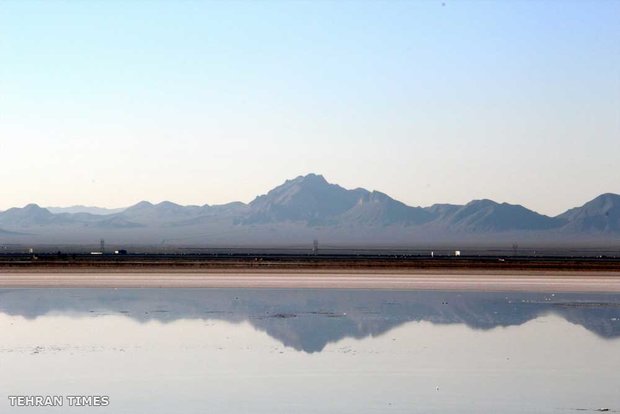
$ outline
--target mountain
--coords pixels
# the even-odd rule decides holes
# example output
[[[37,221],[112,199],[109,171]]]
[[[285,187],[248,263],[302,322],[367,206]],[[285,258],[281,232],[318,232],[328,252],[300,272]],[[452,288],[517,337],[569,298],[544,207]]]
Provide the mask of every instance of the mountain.
[[[116,208],[112,209],[106,208],[78,205],[67,207],[46,207],[47,210],[54,214],[67,213],[71,214],[82,213],[86,213],[94,215],[108,215],[117,213],[122,212],[126,208]]]
[[[143,201],[117,212],[106,210],[104,214],[93,214],[78,207],[72,212],[56,213],[33,204],[0,212],[0,245],[6,237],[7,244],[65,244],[86,245],[104,239],[117,245],[238,246],[311,246],[313,238],[320,240],[321,245],[377,247],[381,246],[424,247],[437,244],[465,246],[482,244],[500,246],[516,242],[540,245],[620,245],[620,195],[604,194],[577,208],[572,209],[556,217],[545,216],[521,206],[484,199],[472,201],[464,205],[438,204],[425,208],[409,206],[381,192],[361,188],[347,189],[329,182],[321,175],[309,174],[286,181],[248,204],[237,202],[220,205],[184,206],[168,201],[157,203]],[[93,212],[97,208],[84,207]]]
[[[437,219],[443,219],[457,211],[459,209],[463,207],[462,205],[446,204],[435,204],[424,209]]]
[[[156,204],[151,203],[147,201],[142,201],[132,206],[128,207],[117,213],[97,216],[96,221],[90,220],[89,226],[100,229],[123,229],[160,228],[163,226],[174,226],[176,222],[183,222],[197,217],[204,213],[207,206],[202,207],[196,206],[184,206],[167,201]],[[77,219],[81,219],[78,214],[73,214],[72,218]],[[152,231],[150,238],[155,236]]]
[[[424,223],[431,221],[434,217],[432,213],[420,207],[410,207],[401,202],[395,200],[383,193],[377,191],[361,193],[354,206],[338,217],[339,220],[347,224],[384,226],[397,224],[408,225],[412,225]]]
[[[474,232],[496,232],[530,230],[546,230],[560,227],[566,224],[567,220],[560,218],[552,218],[532,211],[522,206],[505,203],[500,204],[491,200],[475,200],[459,208],[455,206],[445,207],[436,209],[438,215],[450,228],[461,231]]]
[[[250,215],[245,219],[244,223],[258,223],[292,221],[300,221],[312,224],[323,224],[352,208],[357,203],[361,196],[369,192],[363,189],[347,190],[337,185],[328,183],[322,175],[309,174],[289,180],[265,194],[258,197],[250,203]]]
[[[170,221],[180,220],[198,216],[204,211],[206,207],[192,206],[184,206],[167,201],[162,202],[157,204],[153,204],[147,201],[143,201],[125,209],[120,213],[114,215],[111,217],[119,217],[132,222],[147,223]]]
[[[567,211],[558,217],[568,222],[567,230],[574,232],[602,232],[606,233],[615,232],[620,232],[620,195],[610,193],[606,193],[597,197],[580,207],[574,208]]]
[[[309,174],[287,181],[264,195],[258,197],[248,205],[250,212],[244,223],[301,222],[311,225],[371,225],[383,226],[397,224],[409,225],[423,223],[429,221],[433,218],[432,214],[421,208],[408,206],[391,198],[385,194],[377,191],[370,191],[360,188],[349,190],[334,184],[329,184],[322,175]]]
[[[53,214],[46,209],[42,208],[36,204],[29,204],[22,208],[12,208],[1,213],[0,214],[0,225],[4,225],[8,226],[17,227],[40,226],[61,223],[65,221],[63,216]]]

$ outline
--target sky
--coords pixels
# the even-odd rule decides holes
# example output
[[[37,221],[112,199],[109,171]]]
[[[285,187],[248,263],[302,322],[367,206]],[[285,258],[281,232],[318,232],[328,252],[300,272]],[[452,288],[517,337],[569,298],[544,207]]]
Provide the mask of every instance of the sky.
[[[35,202],[43,206],[95,205],[105,207],[124,207],[142,200],[156,202],[168,200],[183,204],[218,204],[236,200],[248,202],[286,180],[313,171],[344,187],[378,190],[408,204],[462,203],[481,198],[524,205],[543,214],[555,215],[605,192],[620,193],[620,2],[616,1],[266,1],[241,2],[175,1],[2,1],[0,7],[0,210]]]

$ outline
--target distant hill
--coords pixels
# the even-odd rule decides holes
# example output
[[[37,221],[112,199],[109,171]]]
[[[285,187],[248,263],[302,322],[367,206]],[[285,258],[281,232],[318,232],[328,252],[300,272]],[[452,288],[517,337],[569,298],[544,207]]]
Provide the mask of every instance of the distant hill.
[[[180,220],[199,215],[203,213],[206,207],[192,206],[182,206],[178,204],[167,201],[162,202],[158,204],[153,204],[147,201],[142,201],[133,206],[127,208],[123,211],[112,217],[121,217],[126,220],[143,224],[168,222]]]
[[[108,215],[117,213],[122,212],[126,208],[117,208],[111,209],[98,207],[75,205],[76,206],[62,207],[46,207],[47,210],[54,214],[67,213],[71,214],[80,213],[86,213],[96,215]]]
[[[102,238],[120,244],[180,245],[189,246],[237,246],[306,245],[316,238],[323,243],[336,245],[401,246],[473,242],[489,245],[523,240],[538,243],[578,243],[617,240],[620,244],[620,195],[605,194],[555,217],[546,216],[521,206],[484,199],[472,201],[464,205],[438,204],[426,208],[409,206],[381,192],[362,188],[348,189],[329,182],[321,175],[309,174],[286,181],[248,204],[237,202],[220,205],[184,206],[168,201],[155,204],[146,201],[118,210],[79,206],[49,210],[33,204],[0,212],[0,237],[11,238],[11,243],[79,244],[92,243]]]
[[[581,232],[594,233],[598,232],[613,233],[620,232],[620,195],[608,193],[599,196],[580,207],[571,209],[557,217],[568,222],[567,229],[573,232]]]
[[[12,208],[4,212],[0,213],[0,225],[14,227],[12,228],[18,227],[41,226],[60,223],[64,221],[63,215],[56,215],[47,210],[35,204],[29,204],[22,208]]]
[[[439,213],[441,219],[454,230],[473,232],[496,232],[530,230],[541,231],[560,227],[568,223],[564,218],[552,218],[532,211],[520,205],[514,205],[506,203],[499,203],[486,199],[484,200],[475,200],[459,208],[445,209]]]

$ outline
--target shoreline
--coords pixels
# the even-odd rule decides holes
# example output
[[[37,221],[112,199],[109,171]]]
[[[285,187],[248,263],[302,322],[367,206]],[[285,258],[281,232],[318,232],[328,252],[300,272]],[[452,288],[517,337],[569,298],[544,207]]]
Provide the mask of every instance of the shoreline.
[[[292,270],[243,269],[179,271],[171,268],[154,270],[134,269],[130,271],[118,267],[112,271],[102,271],[98,269],[31,269],[9,270],[0,268],[0,288],[228,288],[347,289],[415,290],[470,291],[557,292],[620,293],[620,272],[582,271],[499,271],[439,269],[428,270],[412,269],[387,270],[351,269]]]

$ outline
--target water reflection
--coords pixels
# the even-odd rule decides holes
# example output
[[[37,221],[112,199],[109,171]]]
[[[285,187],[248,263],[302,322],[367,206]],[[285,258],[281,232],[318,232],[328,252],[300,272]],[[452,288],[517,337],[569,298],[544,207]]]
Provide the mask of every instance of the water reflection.
[[[415,321],[427,321],[436,324],[464,324],[470,328],[483,330],[522,324],[543,315],[554,314],[583,327],[603,338],[615,338],[620,336],[620,295],[587,294],[441,292],[338,290],[197,289],[23,289],[19,290],[0,290],[0,312],[10,315],[19,315],[29,319],[52,313],[60,313],[78,316],[122,315],[140,322],[155,320],[165,322],[181,319],[199,319],[222,320],[235,323],[246,321],[285,345],[304,352],[320,352],[327,344],[349,337],[357,339],[379,335],[406,322]]]
[[[82,409],[73,407],[33,408],[31,412],[72,413],[206,413],[486,413],[553,413],[604,408],[620,411],[620,295],[426,292],[323,290],[263,290],[54,289],[48,290],[0,290],[0,412],[21,413],[25,409],[8,407],[8,395],[110,395],[110,407]]]

